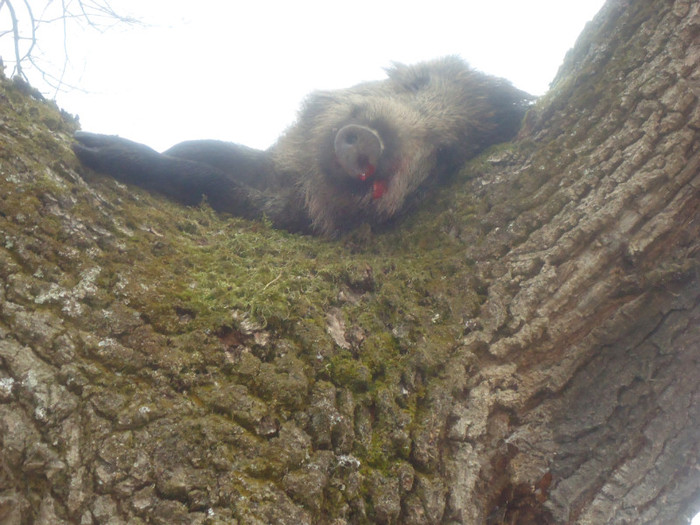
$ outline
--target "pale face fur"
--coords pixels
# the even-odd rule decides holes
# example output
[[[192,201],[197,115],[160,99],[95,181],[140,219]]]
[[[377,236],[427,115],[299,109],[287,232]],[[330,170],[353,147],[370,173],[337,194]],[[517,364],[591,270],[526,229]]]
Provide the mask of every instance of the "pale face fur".
[[[516,131],[529,97],[503,81],[472,70],[458,58],[448,58],[411,66],[397,65],[388,72],[388,80],[362,84],[346,90],[314,93],[307,99],[297,122],[272,149],[276,164],[296,178],[315,231],[328,234],[347,229],[362,222],[374,224],[385,221],[398,213],[407,201],[426,180],[454,167],[490,144],[511,138]],[[383,149],[374,173],[364,181],[347,175],[335,155],[334,140],[339,130],[350,123],[371,129],[381,140]]]

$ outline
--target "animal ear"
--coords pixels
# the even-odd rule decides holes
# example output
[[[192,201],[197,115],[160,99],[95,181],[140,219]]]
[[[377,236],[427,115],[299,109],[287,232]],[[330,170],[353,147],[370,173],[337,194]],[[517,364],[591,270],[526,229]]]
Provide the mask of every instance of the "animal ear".
[[[305,122],[325,113],[331,108],[339,104],[337,93],[331,91],[320,90],[310,93],[305,99],[299,114],[299,120]]]
[[[461,83],[475,73],[467,63],[456,55],[451,55],[438,59],[409,66],[399,63],[393,63],[392,67],[386,70],[389,78],[400,89],[412,92],[417,92],[433,83],[444,81]]]
[[[431,70],[423,64],[419,64],[415,66],[408,66],[400,63],[394,62],[391,67],[386,69],[387,74],[390,80],[401,90],[412,92],[417,92],[429,84],[431,79]]]

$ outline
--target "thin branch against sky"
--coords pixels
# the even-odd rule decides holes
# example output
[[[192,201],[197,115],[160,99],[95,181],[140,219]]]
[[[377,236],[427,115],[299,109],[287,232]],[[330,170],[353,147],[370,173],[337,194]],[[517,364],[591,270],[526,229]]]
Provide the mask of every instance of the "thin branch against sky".
[[[604,0],[582,0],[573,4],[554,0],[505,0],[498,2],[435,0],[428,9],[421,5],[394,1],[355,0],[351,13],[323,0],[238,2],[224,3],[214,0],[200,0],[195,10],[187,0],[121,0],[117,3],[101,0],[29,0],[39,21],[33,60],[24,71],[32,84],[70,113],[79,114],[84,129],[128,136],[162,150],[187,138],[218,138],[265,149],[294,119],[303,96],[316,89],[339,89],[362,81],[382,79],[385,68],[395,61],[410,63],[450,54],[458,55],[483,72],[509,79],[520,88],[537,95],[545,92],[564,56],[584,26],[600,7]],[[10,25],[7,9],[0,7],[0,51],[11,74],[13,64],[12,35],[1,36]],[[0,0],[0,5],[13,1],[15,7],[22,5],[20,0]]]

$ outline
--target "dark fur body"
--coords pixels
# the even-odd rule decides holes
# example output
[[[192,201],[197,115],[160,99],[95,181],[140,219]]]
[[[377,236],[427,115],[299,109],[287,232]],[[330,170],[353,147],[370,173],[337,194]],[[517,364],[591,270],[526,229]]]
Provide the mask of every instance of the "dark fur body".
[[[123,181],[156,191],[185,204],[196,205],[204,195],[215,210],[251,218],[268,217],[275,226],[294,231],[309,231],[329,235],[351,228],[363,222],[378,224],[395,216],[426,181],[454,168],[490,145],[511,139],[516,133],[532,97],[504,81],[473,70],[458,58],[450,57],[412,66],[396,65],[390,69],[386,80],[361,84],[345,90],[315,92],[307,98],[294,125],[268,150],[262,151],[220,141],[192,141],[179,144],[161,154],[145,146],[118,137],[85,133],[76,134],[75,152],[85,165]]]

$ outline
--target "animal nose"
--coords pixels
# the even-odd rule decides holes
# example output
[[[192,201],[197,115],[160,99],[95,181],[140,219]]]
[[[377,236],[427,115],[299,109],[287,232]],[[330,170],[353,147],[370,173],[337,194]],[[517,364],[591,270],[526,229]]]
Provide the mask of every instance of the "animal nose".
[[[343,127],[337,132],[334,142],[335,155],[338,162],[348,176],[364,181],[373,175],[384,148],[380,135],[374,130],[365,126],[354,124],[350,124]]]

